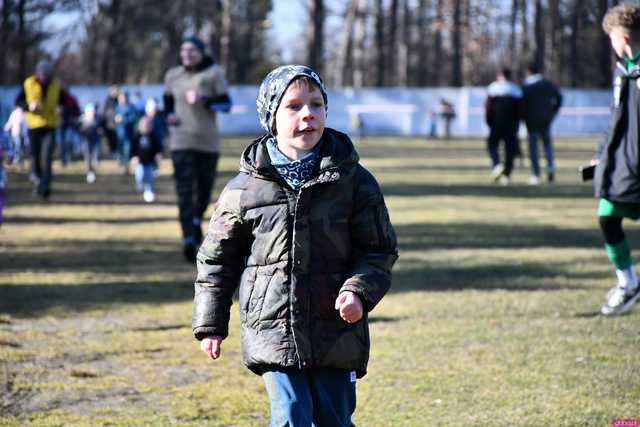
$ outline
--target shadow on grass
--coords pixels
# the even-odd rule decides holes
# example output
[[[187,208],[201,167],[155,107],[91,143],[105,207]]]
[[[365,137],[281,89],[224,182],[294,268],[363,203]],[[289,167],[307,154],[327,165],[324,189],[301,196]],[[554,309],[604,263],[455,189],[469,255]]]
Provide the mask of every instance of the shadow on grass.
[[[32,194],[32,185],[29,181],[26,172],[11,172],[9,178],[6,206],[17,206],[37,204],[48,205],[62,204],[75,205],[147,205],[142,199],[142,195],[135,192],[134,177],[112,174],[98,175],[97,181],[93,184],[86,184],[84,174],[64,174],[54,175],[51,198],[44,203],[36,196]],[[155,190],[158,198],[153,204],[159,206],[177,206],[177,201],[174,182],[172,176],[162,175],[155,179]],[[216,176],[214,196],[218,194],[229,179],[236,175],[232,172],[221,172]]]
[[[500,264],[488,264],[467,267],[454,264],[447,266],[438,265],[433,267],[423,264],[417,267],[398,269],[393,273],[393,284],[390,292],[429,291],[457,291],[469,289],[478,290],[533,291],[542,290],[551,291],[573,289],[589,289],[590,287],[573,284],[565,278],[569,270],[568,266],[558,265],[548,266],[537,263],[522,262],[514,265]],[[588,274],[584,272],[584,278],[591,278]],[[573,272],[572,279],[579,277]]]
[[[565,229],[544,225],[519,225],[472,223],[462,224],[433,224],[403,225],[395,227],[399,240],[400,252],[407,251],[442,249],[471,248],[538,248],[542,247],[565,248],[577,247],[582,248],[603,248],[603,242],[601,232],[596,227],[587,229]],[[634,239],[640,237],[640,233],[634,229],[627,233]]]
[[[62,217],[49,217],[13,216],[5,216],[4,219],[5,223],[10,224],[30,224],[34,225],[39,224],[53,225],[71,223],[82,223],[117,224],[129,224],[146,223],[164,221],[177,221],[177,216],[163,216],[151,217],[145,216],[137,217],[131,216],[124,218],[109,219],[105,218],[84,218]]]
[[[39,317],[47,314],[48,310],[57,309],[79,311],[105,306],[144,303],[153,303],[158,304],[190,301],[193,297],[193,283],[177,283],[173,280],[164,282],[144,282],[120,284],[101,284],[89,283],[74,285],[0,285],[0,312],[19,317]]]
[[[4,246],[5,252],[0,259],[0,270],[4,273],[17,273],[27,271],[38,273],[49,272],[67,272],[74,273],[90,272],[108,275],[144,271],[153,271],[159,273],[183,270],[186,263],[182,257],[180,242],[172,240],[162,241],[158,240],[106,241],[69,239],[59,241],[47,242],[47,246],[37,242],[23,243],[19,245],[10,243]]]
[[[584,198],[592,198],[592,188],[587,185],[570,185],[536,186],[522,185],[502,186],[487,182],[487,184],[479,184],[471,185],[466,183],[460,184],[445,184],[441,185],[425,184],[382,184],[383,193],[387,198],[395,196],[479,196],[522,199],[528,199],[543,198],[547,199]],[[460,205],[460,209],[468,209],[472,206],[465,206],[463,200]]]

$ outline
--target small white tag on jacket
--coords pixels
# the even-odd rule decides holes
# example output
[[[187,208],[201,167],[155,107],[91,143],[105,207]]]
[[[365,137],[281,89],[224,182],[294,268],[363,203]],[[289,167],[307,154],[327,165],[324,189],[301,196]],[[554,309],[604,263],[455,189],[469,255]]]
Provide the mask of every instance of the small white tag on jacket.
[[[356,373],[355,371],[351,371],[350,374],[350,382],[356,382],[357,378]]]

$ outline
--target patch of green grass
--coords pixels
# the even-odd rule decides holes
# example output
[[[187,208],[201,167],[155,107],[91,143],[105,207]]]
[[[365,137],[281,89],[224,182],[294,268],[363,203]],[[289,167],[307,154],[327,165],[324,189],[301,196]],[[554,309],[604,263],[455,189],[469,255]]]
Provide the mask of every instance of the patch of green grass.
[[[380,138],[358,142],[362,161],[379,179],[399,238],[400,258],[395,267],[393,288],[371,315],[372,349],[368,375],[358,383],[357,425],[372,426],[542,426],[604,426],[616,418],[640,418],[637,404],[640,400],[638,315],[640,308],[621,318],[607,319],[596,314],[615,277],[602,248],[590,186],[578,182],[577,167],[590,157],[595,140],[556,140],[558,168],[556,184],[527,187],[528,169],[515,169],[513,186],[503,187],[492,184],[483,140],[436,141]],[[269,422],[269,405],[260,379],[241,366],[237,306],[233,307],[229,338],[222,345],[223,358],[211,363],[200,351],[190,332],[193,267],[182,260],[171,166],[167,160],[161,166],[157,186],[158,202],[149,206],[134,192],[132,178],[121,175],[114,161],[104,161],[95,185],[86,184],[80,162],[56,171],[52,201],[44,204],[33,198],[25,172],[11,170],[0,249],[0,426],[79,426],[263,426]],[[214,195],[236,171],[240,152],[248,141],[226,140]],[[626,232],[632,243],[640,241],[638,228],[628,223]]]

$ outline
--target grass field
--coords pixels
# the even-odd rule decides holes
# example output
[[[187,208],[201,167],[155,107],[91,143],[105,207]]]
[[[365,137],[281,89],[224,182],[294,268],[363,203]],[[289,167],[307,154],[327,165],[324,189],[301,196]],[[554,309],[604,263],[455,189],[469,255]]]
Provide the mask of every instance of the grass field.
[[[614,275],[603,250],[590,186],[578,182],[576,167],[590,158],[595,140],[558,140],[556,146],[559,168],[555,185],[527,186],[528,169],[516,169],[512,187],[499,187],[488,180],[489,167],[482,140],[428,142],[412,139],[371,139],[358,143],[363,162],[380,180],[399,239],[400,258],[394,270],[393,289],[371,315],[372,353],[368,375],[358,383],[358,407],[354,420],[358,426],[608,426],[615,418],[640,418],[640,332],[640,306],[625,316],[609,319],[597,315],[607,289],[614,284]],[[133,190],[132,178],[121,175],[112,161],[103,162],[96,184],[85,184],[80,161],[64,170],[57,163],[53,197],[48,204],[33,199],[25,173],[10,173],[5,221],[0,230],[0,426],[23,426],[264,426],[268,424],[268,406],[261,380],[241,365],[238,317],[234,304],[230,338],[223,343],[223,357],[214,363],[206,359],[191,336],[190,320],[194,268],[182,260],[170,161],[162,163],[156,204],[145,204]],[[234,171],[245,140],[225,140],[215,195]],[[626,224],[631,244],[640,242],[637,225]]]

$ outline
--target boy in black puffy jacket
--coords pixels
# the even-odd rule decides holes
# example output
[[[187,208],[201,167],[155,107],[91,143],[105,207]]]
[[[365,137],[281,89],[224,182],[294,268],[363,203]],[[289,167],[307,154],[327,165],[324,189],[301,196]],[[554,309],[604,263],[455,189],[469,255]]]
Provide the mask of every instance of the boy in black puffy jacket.
[[[367,316],[391,286],[391,269],[397,257],[396,239],[380,189],[375,179],[359,162],[354,146],[346,135],[326,127],[327,96],[322,79],[306,66],[290,65],[274,69],[261,84],[257,101],[260,123],[267,133],[252,143],[242,155],[239,174],[227,184],[217,203],[206,237],[197,254],[198,275],[195,285],[193,331],[204,352],[213,359],[219,358],[221,341],[227,336],[230,307],[235,289],[239,286],[239,303],[244,364],[254,372],[262,375],[271,403],[272,425],[315,426],[352,426],[351,417],[355,409],[355,380],[366,373],[370,344]]]

